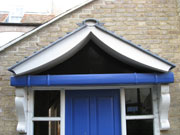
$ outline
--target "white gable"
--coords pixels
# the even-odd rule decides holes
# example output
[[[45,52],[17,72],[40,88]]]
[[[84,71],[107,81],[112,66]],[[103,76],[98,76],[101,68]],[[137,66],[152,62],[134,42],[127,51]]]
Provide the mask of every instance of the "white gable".
[[[98,46],[110,55],[121,61],[123,61],[127,63],[132,65],[163,72],[168,72],[172,67],[173,69],[174,65],[147,51],[117,36],[101,27],[100,23],[92,19],[91,19],[84,21],[84,22],[80,28],[61,39],[55,42],[51,45],[41,51],[21,62],[15,65],[9,69],[11,71],[15,73],[15,75],[22,75],[40,71],[40,70],[44,70],[63,62],[72,56],[76,53],[82,48],[84,47],[89,40],[93,40]]]

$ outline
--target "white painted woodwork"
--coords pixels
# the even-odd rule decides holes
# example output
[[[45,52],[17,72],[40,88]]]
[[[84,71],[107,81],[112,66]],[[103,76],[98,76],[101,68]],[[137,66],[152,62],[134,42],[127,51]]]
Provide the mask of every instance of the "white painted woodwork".
[[[132,116],[126,116],[126,120],[137,120],[150,119],[154,119],[154,115],[134,115]]]
[[[121,125],[122,135],[127,135],[126,122],[126,111],[125,96],[125,91],[122,87],[122,89],[120,89],[120,101],[121,115]]]
[[[26,121],[28,126],[27,127],[27,135],[34,135],[34,122],[37,121],[60,121],[61,125],[60,130],[61,128],[60,133],[61,131],[60,135],[65,135],[65,90],[63,89],[59,89],[61,88],[55,87],[58,89],[53,89],[50,87],[42,88],[45,90],[43,91],[50,90],[48,91],[53,90],[59,90],[61,93],[59,98],[60,98],[61,107],[60,110],[60,117],[34,117],[34,92],[35,90],[39,90],[41,88],[39,87],[34,89],[33,88],[29,88],[28,91],[29,92],[28,99],[29,99],[28,102],[28,116],[27,121]]]
[[[79,85],[75,86],[57,86],[59,87],[55,86],[49,86],[47,87],[43,86],[41,87],[37,86],[33,86],[32,85],[31,90],[41,90],[39,91],[54,90],[64,89],[67,90],[86,90],[84,89],[89,90],[98,90],[96,89],[100,90],[104,90],[115,89],[119,89],[119,88],[121,89],[128,88],[126,89],[131,88],[150,88],[154,86],[152,85],[128,85],[130,86],[125,85],[121,85],[107,86],[102,85],[94,86],[82,86]]]
[[[15,74],[18,75],[25,74],[37,71],[46,69],[59,63],[61,63],[72,56],[84,46],[88,41],[87,39],[89,32],[87,29],[83,29],[69,37],[65,39],[53,46],[43,51],[36,55],[37,56],[32,57],[18,66],[14,68]]]
[[[52,46],[40,52],[39,53],[16,66],[11,69],[16,75],[22,75],[40,71],[45,70],[51,67],[63,62],[68,59],[76,53],[82,48],[83,48],[90,39],[92,40],[101,48],[106,52],[116,58],[127,63],[131,64],[135,66],[139,66],[148,69],[152,69],[158,71],[167,72],[171,69],[171,65],[168,64],[135,47],[129,44],[124,42],[108,33],[96,27],[93,21],[86,22],[87,26],[80,30],[76,32],[75,32]]]
[[[162,71],[165,72],[169,71],[169,70],[171,66],[163,62],[156,58],[155,58],[148,54],[118,39],[109,34],[104,33],[103,31],[94,27],[91,30],[94,36],[93,37],[94,42],[101,48],[111,55],[122,61],[127,62],[134,65],[135,66],[141,66],[147,68],[154,69],[158,71]]]
[[[59,117],[34,117],[33,116],[32,121],[61,121],[61,118]]]
[[[154,117],[153,126],[153,131],[154,135],[160,135],[159,121],[159,117],[158,102],[158,96],[157,98],[158,92],[157,91],[157,87],[153,87],[152,90],[152,101],[153,105],[152,103],[153,107],[153,113]]]
[[[21,88],[16,88],[16,96],[15,98],[16,112],[18,120],[17,128],[17,132],[22,133],[26,133],[27,129],[26,130],[27,126],[26,128],[27,116],[27,102],[26,93],[27,91],[25,89]]]
[[[169,85],[160,85],[159,88],[159,116],[160,126],[160,130],[166,130],[170,129],[170,124],[168,118],[168,114],[170,103],[170,96],[169,89]]]
[[[34,135],[34,128],[32,118],[33,118],[34,110],[33,111],[34,107],[34,95],[33,97],[34,93],[34,90],[33,92],[29,86],[28,91],[28,99],[27,97],[28,101],[28,113],[27,128],[27,135]]]
[[[61,91],[61,134],[59,135],[65,135],[65,91],[63,88]]]

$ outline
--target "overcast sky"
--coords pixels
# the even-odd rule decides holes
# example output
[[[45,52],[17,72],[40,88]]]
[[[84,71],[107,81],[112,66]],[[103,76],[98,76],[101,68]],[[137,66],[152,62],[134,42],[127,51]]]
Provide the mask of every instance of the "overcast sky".
[[[14,7],[23,7],[26,13],[27,12],[51,12],[52,6],[53,4],[51,3],[55,2],[57,6],[58,3],[58,5],[63,11],[76,5],[83,2],[83,1],[87,1],[85,0],[0,0],[0,11],[8,11],[13,10]]]

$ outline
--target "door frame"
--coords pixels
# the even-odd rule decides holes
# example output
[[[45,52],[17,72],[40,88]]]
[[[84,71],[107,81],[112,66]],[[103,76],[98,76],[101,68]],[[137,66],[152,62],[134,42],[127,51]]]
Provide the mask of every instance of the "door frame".
[[[158,106],[157,95],[158,94],[157,89],[157,85],[133,85],[115,86],[117,85],[111,86],[106,86],[102,85],[104,86],[61,86],[43,87],[27,87],[27,107],[28,105],[27,112],[27,135],[33,135],[33,121],[35,120],[33,116],[33,112],[34,104],[33,99],[34,91],[36,90],[40,91],[55,90],[59,90],[61,93],[61,117],[60,119],[56,118],[58,119],[56,120],[61,120],[61,135],[65,135],[65,91],[68,90],[102,90],[115,89],[119,89],[120,91],[120,107],[121,131],[121,135],[127,135],[126,126],[126,120],[131,119],[131,120],[136,119],[136,116],[129,117],[126,116],[125,97],[125,89],[134,88],[150,88],[152,89],[153,115],[141,116],[138,118],[143,119],[149,119],[153,117],[154,121],[153,123],[154,131],[154,135],[160,135],[159,124]],[[45,120],[41,119],[41,121],[51,121],[57,119],[52,119],[50,118]]]

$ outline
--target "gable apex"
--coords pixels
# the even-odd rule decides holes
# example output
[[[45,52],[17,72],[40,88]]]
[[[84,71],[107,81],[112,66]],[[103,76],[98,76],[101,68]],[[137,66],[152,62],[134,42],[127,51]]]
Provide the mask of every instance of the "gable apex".
[[[139,66],[145,69],[153,70],[159,72],[167,72],[176,66],[175,65],[144,49],[137,45],[136,45],[129,41],[111,32],[104,28],[102,23],[101,23],[95,19],[86,19],[79,25],[80,27],[74,31],[59,39],[45,48],[44,48],[38,52],[22,61],[9,68],[9,71],[13,72],[16,75],[23,75],[32,73],[47,69],[65,61],[71,57],[75,54],[85,46],[89,40],[93,40],[97,45],[107,53],[112,56],[119,60],[134,66]]]

